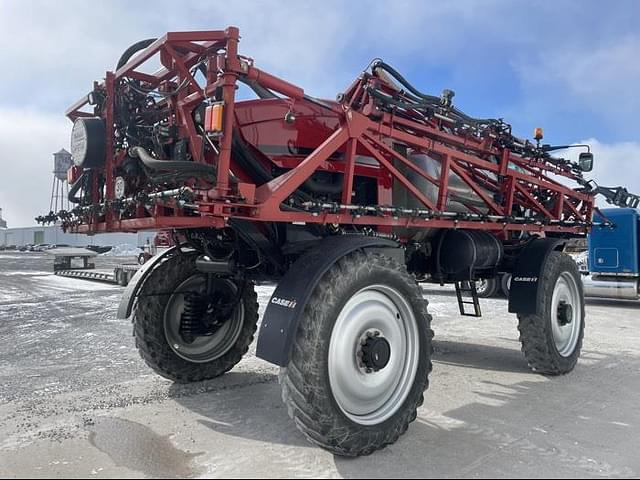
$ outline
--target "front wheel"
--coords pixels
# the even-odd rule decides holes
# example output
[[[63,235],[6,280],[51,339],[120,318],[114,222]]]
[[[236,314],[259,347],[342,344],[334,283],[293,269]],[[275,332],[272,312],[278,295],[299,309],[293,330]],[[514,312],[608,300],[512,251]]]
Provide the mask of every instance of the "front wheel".
[[[310,441],[339,455],[350,456],[366,455],[396,441],[417,415],[417,408],[422,404],[431,368],[431,338],[430,319],[420,289],[405,267],[382,255],[356,252],[341,259],[325,275],[317,286],[306,308],[297,332],[290,363],[281,372],[280,378],[283,390],[283,399],[298,427]]]
[[[519,315],[519,327],[522,349],[531,368],[536,372],[549,375],[558,375],[565,374],[573,370],[580,355],[584,333],[585,321],[584,296],[579,271],[574,261],[566,254],[559,252],[552,252],[547,259],[542,275],[539,280],[538,314]]]
[[[206,275],[195,270],[195,254],[182,254],[169,257],[158,266],[144,283],[133,313],[134,334],[140,355],[154,371],[164,377],[177,382],[186,383],[212,379],[225,373],[239,362],[253,340],[258,318],[257,296],[252,283],[239,284],[230,279],[222,278],[207,279]]]

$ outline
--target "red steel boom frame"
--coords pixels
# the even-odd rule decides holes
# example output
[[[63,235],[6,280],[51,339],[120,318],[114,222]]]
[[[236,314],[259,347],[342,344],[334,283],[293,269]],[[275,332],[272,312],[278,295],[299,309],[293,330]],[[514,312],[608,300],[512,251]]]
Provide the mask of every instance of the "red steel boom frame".
[[[566,187],[557,177],[576,181],[580,176],[568,167],[543,159],[520,155],[501,143],[499,135],[461,135],[442,128],[444,120],[436,117],[426,120],[377,109],[375,99],[369,92],[372,84],[380,80],[363,73],[336,102],[318,101],[306,95],[303,89],[257,68],[251,59],[238,54],[239,29],[230,27],[223,31],[167,33],[115,72],[107,72],[104,82],[93,87],[105,93],[105,100],[101,112],[106,124],[107,152],[104,167],[104,191],[99,191],[95,181],[92,199],[106,207],[102,211],[93,209],[75,229],[86,233],[173,228],[224,227],[230,217],[254,221],[368,225],[388,233],[394,228],[458,228],[503,231],[523,231],[586,234],[590,226],[594,207],[594,196]],[[176,94],[163,100],[174,113],[171,120],[182,138],[188,139],[193,161],[216,166],[216,181],[206,188],[192,185],[193,199],[189,207],[159,197],[151,213],[139,204],[134,215],[123,219],[107,207],[116,201],[114,190],[114,170],[122,161],[127,151],[114,149],[114,103],[118,84],[124,79],[133,79],[143,83],[147,89],[169,90],[176,85],[182,86]],[[325,111],[336,119],[336,128],[311,153],[293,164],[287,172],[261,185],[254,184],[233,157],[231,132],[237,127],[236,94],[239,77],[282,95],[293,114],[303,103]],[[303,183],[318,169],[343,174],[341,203],[315,204],[293,210],[280,208]],[[462,214],[447,211],[450,173],[455,173],[487,205],[485,209]],[[193,109],[215,96],[224,103],[223,132],[214,138],[198,130],[192,115]],[[377,176],[378,206],[352,205],[354,176]],[[392,146],[398,142],[414,150],[437,155],[442,159],[440,177],[432,177]],[[393,205],[392,192],[395,184],[403,185],[420,204],[422,208],[404,209]],[[404,172],[410,170],[439,188],[437,200],[430,199],[409,180]],[[89,102],[86,96],[66,111],[70,119],[97,114],[84,110]],[[204,59],[208,59],[205,85],[198,83],[191,69]],[[146,73],[140,67],[157,54],[164,68],[154,73]],[[357,161],[358,155],[366,155],[375,159],[379,165],[363,165]],[[526,218],[516,218],[513,211],[517,205],[533,213]],[[215,150],[204,146],[216,142]],[[487,194],[488,189],[501,194]]]

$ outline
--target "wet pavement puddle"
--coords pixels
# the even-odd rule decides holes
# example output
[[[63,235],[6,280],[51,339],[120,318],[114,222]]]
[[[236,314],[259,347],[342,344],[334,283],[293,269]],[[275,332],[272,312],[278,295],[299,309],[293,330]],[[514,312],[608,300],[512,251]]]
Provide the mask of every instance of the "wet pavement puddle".
[[[89,442],[96,448],[109,456],[116,465],[140,472],[149,477],[174,478],[193,478],[204,473],[195,465],[194,458],[201,454],[188,453],[177,448],[172,444],[168,437],[160,436],[148,427],[142,424],[115,417],[97,417],[92,425],[88,426],[89,436]]]

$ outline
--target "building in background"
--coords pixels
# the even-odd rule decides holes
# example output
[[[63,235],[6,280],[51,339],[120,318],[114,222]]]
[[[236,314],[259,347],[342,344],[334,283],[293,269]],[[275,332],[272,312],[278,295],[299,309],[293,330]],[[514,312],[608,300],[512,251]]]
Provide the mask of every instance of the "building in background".
[[[156,232],[127,233],[110,233],[91,235],[65,233],[59,225],[39,226],[15,228],[7,228],[7,224],[2,218],[2,211],[0,208],[0,247],[14,247],[18,248],[30,245],[63,245],[83,247],[88,246],[108,246],[129,245],[140,247],[153,244]],[[63,149],[53,154],[54,160],[53,179],[49,211],[56,213],[62,210],[70,211],[71,205],[69,198],[69,185],[67,181],[67,171],[73,164],[72,156],[68,151]]]
[[[153,243],[155,232],[126,233],[110,233],[91,235],[68,233],[63,232],[59,226],[52,225],[50,226],[27,227],[21,228],[8,228],[0,229],[0,245],[5,247],[10,246],[21,247],[27,245],[38,245],[42,244],[78,246],[82,247],[91,245],[100,246],[113,246],[126,244],[140,247]]]

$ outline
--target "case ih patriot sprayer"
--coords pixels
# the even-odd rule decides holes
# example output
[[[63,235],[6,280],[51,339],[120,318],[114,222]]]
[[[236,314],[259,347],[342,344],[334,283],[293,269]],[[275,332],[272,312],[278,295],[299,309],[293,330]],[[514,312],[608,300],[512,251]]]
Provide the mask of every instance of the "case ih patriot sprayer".
[[[50,215],[46,220],[61,220],[67,229],[87,233],[169,229],[177,245],[146,263],[127,287],[118,314],[133,321],[136,345],[144,359],[158,374],[178,382],[193,382],[221,376],[241,360],[253,339],[259,315],[253,280],[268,279],[278,282],[260,327],[256,356],[280,366],[284,401],[297,426],[311,441],[340,455],[365,455],[396,441],[416,417],[431,370],[431,318],[416,279],[456,285],[462,314],[481,315],[472,280],[513,274],[509,310],[517,314],[524,355],[532,370],[552,376],[572,371],[580,353],[584,328],[583,292],[577,265],[562,250],[568,238],[586,235],[591,226],[596,188],[582,176],[592,168],[593,156],[585,151],[577,163],[551,156],[549,145],[518,139],[503,120],[472,118],[453,106],[453,92],[445,90],[440,97],[423,94],[388,64],[376,59],[336,100],[321,100],[307,95],[303,89],[257,68],[253,60],[238,53],[239,30],[233,26],[223,31],[172,33],[136,44],[126,51],[114,70],[66,113],[73,122],[72,147],[75,165],[69,172],[74,210]],[[236,101],[239,83],[254,91],[256,99]],[[163,68],[151,74],[146,66],[159,62]]]

